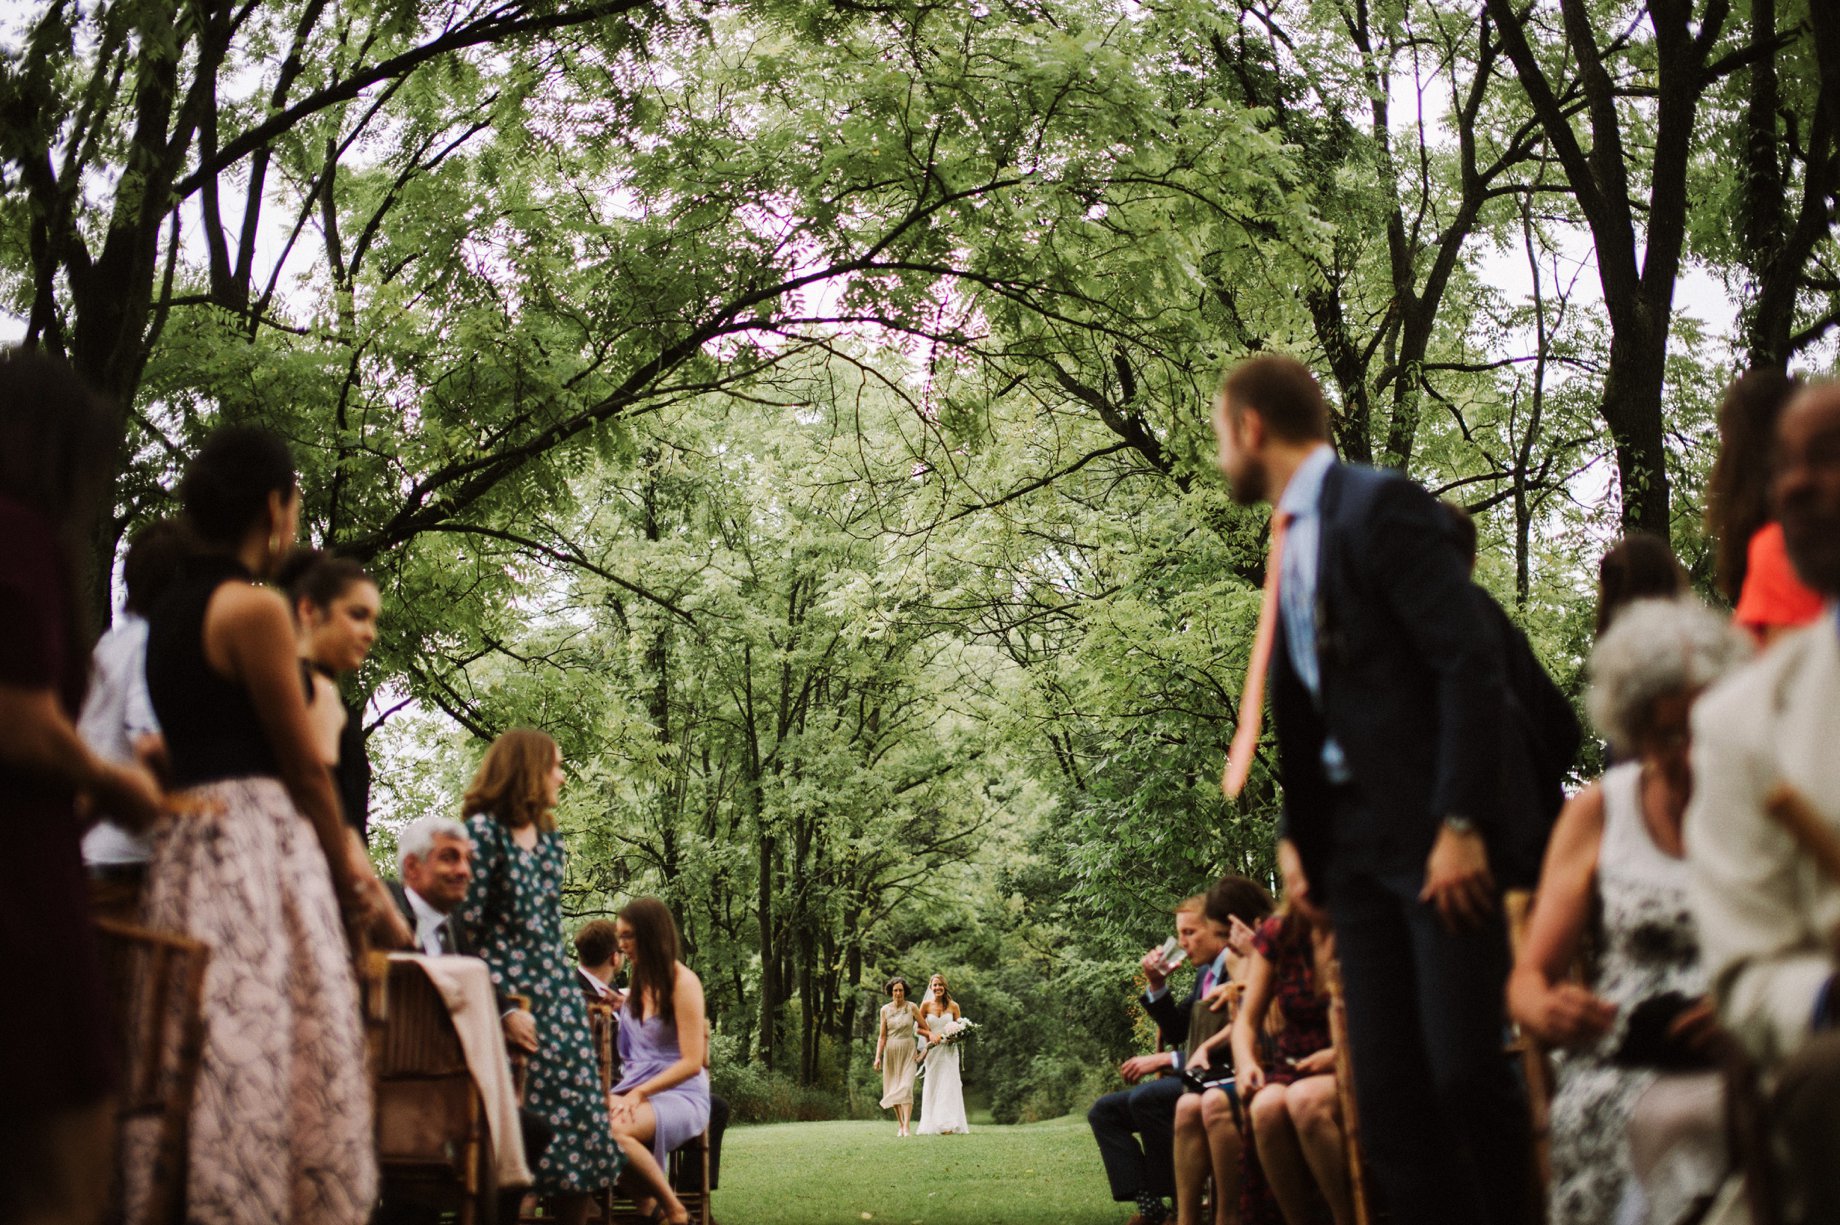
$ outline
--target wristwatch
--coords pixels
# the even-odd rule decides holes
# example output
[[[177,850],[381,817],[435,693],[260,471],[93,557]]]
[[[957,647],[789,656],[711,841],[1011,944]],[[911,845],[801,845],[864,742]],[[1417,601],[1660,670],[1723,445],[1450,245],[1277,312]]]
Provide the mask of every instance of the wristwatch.
[[[1442,823],[1445,830],[1461,835],[1469,835],[1478,834],[1479,830],[1475,822],[1470,818],[1456,814],[1450,814],[1445,817]]]

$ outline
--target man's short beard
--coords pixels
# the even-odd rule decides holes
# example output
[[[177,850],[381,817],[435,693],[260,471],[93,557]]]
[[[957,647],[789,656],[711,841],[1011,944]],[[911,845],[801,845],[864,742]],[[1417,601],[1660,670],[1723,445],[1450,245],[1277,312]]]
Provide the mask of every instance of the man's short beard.
[[[1252,506],[1268,501],[1269,483],[1264,464],[1248,461],[1237,475],[1229,478],[1228,484],[1230,497],[1237,505]]]

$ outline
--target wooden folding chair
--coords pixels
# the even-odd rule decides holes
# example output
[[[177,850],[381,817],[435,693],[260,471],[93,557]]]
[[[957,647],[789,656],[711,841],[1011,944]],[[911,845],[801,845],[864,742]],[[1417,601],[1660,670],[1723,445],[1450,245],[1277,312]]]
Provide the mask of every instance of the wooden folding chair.
[[[154,1168],[147,1219],[157,1225],[184,1220],[189,1123],[206,1031],[203,1013],[204,982],[211,949],[200,941],[112,920],[96,919],[94,923],[121,1033],[128,1077],[117,1112],[124,1127],[145,1126],[155,1129]],[[121,1188],[116,1186],[113,1199],[119,1205]]]
[[[385,1191],[393,1199],[427,1204],[455,1212],[460,1225],[492,1224],[497,1218],[496,1165],[481,1095],[471,1073],[444,1000],[419,966],[371,953],[362,964],[376,1078],[378,1154]]]
[[[671,1152],[668,1172],[675,1192],[688,1210],[695,1225],[711,1225],[710,1148],[710,1136],[707,1128],[693,1140]],[[683,1185],[687,1181],[694,1181],[694,1186],[687,1188]],[[694,1179],[685,1179],[685,1173],[694,1173]]]
[[[597,1059],[600,1082],[603,1093],[609,1092],[614,1084],[613,1071],[617,1022],[615,1011],[609,1004],[593,1003],[588,1005],[591,1038]]]
[[[1528,1098],[1529,1121],[1529,1187],[1527,1199],[1529,1225],[1538,1225],[1546,1220],[1548,1190],[1552,1180],[1551,1141],[1551,1101],[1556,1087],[1550,1052],[1535,1038],[1516,1025],[1503,1053],[1519,1065]],[[1526,941],[1533,900],[1531,890],[1514,889],[1504,892],[1502,901],[1512,956],[1517,960]],[[1575,963],[1570,976],[1581,983],[1585,980],[1582,961]]]
[[[1319,959],[1318,970],[1329,1001],[1328,1014],[1330,1034],[1335,1053],[1336,1091],[1341,1118],[1345,1157],[1348,1171],[1350,1193],[1357,1225],[1372,1225],[1374,1214],[1368,1191],[1364,1156],[1360,1136],[1360,1122],[1355,1090],[1354,1072],[1339,961],[1333,954]]]

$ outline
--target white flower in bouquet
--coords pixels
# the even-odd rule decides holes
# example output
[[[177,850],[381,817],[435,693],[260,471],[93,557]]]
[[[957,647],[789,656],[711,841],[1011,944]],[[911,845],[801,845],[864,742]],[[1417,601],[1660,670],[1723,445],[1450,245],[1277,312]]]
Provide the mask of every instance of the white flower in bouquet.
[[[942,1031],[935,1044],[956,1045],[982,1028],[974,1021],[967,1019],[960,1019],[950,1023]]]

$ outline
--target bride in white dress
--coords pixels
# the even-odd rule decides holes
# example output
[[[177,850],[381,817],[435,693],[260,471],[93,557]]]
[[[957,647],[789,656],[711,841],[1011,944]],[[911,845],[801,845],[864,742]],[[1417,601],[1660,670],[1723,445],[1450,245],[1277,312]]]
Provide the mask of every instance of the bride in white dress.
[[[958,1028],[962,1021],[961,1009],[952,998],[943,975],[934,974],[922,1006],[922,1018],[930,1037],[923,1065],[923,1092],[919,1124],[915,1130],[919,1135],[968,1133],[960,1070],[961,1051],[957,1045],[939,1043],[940,1038]]]

